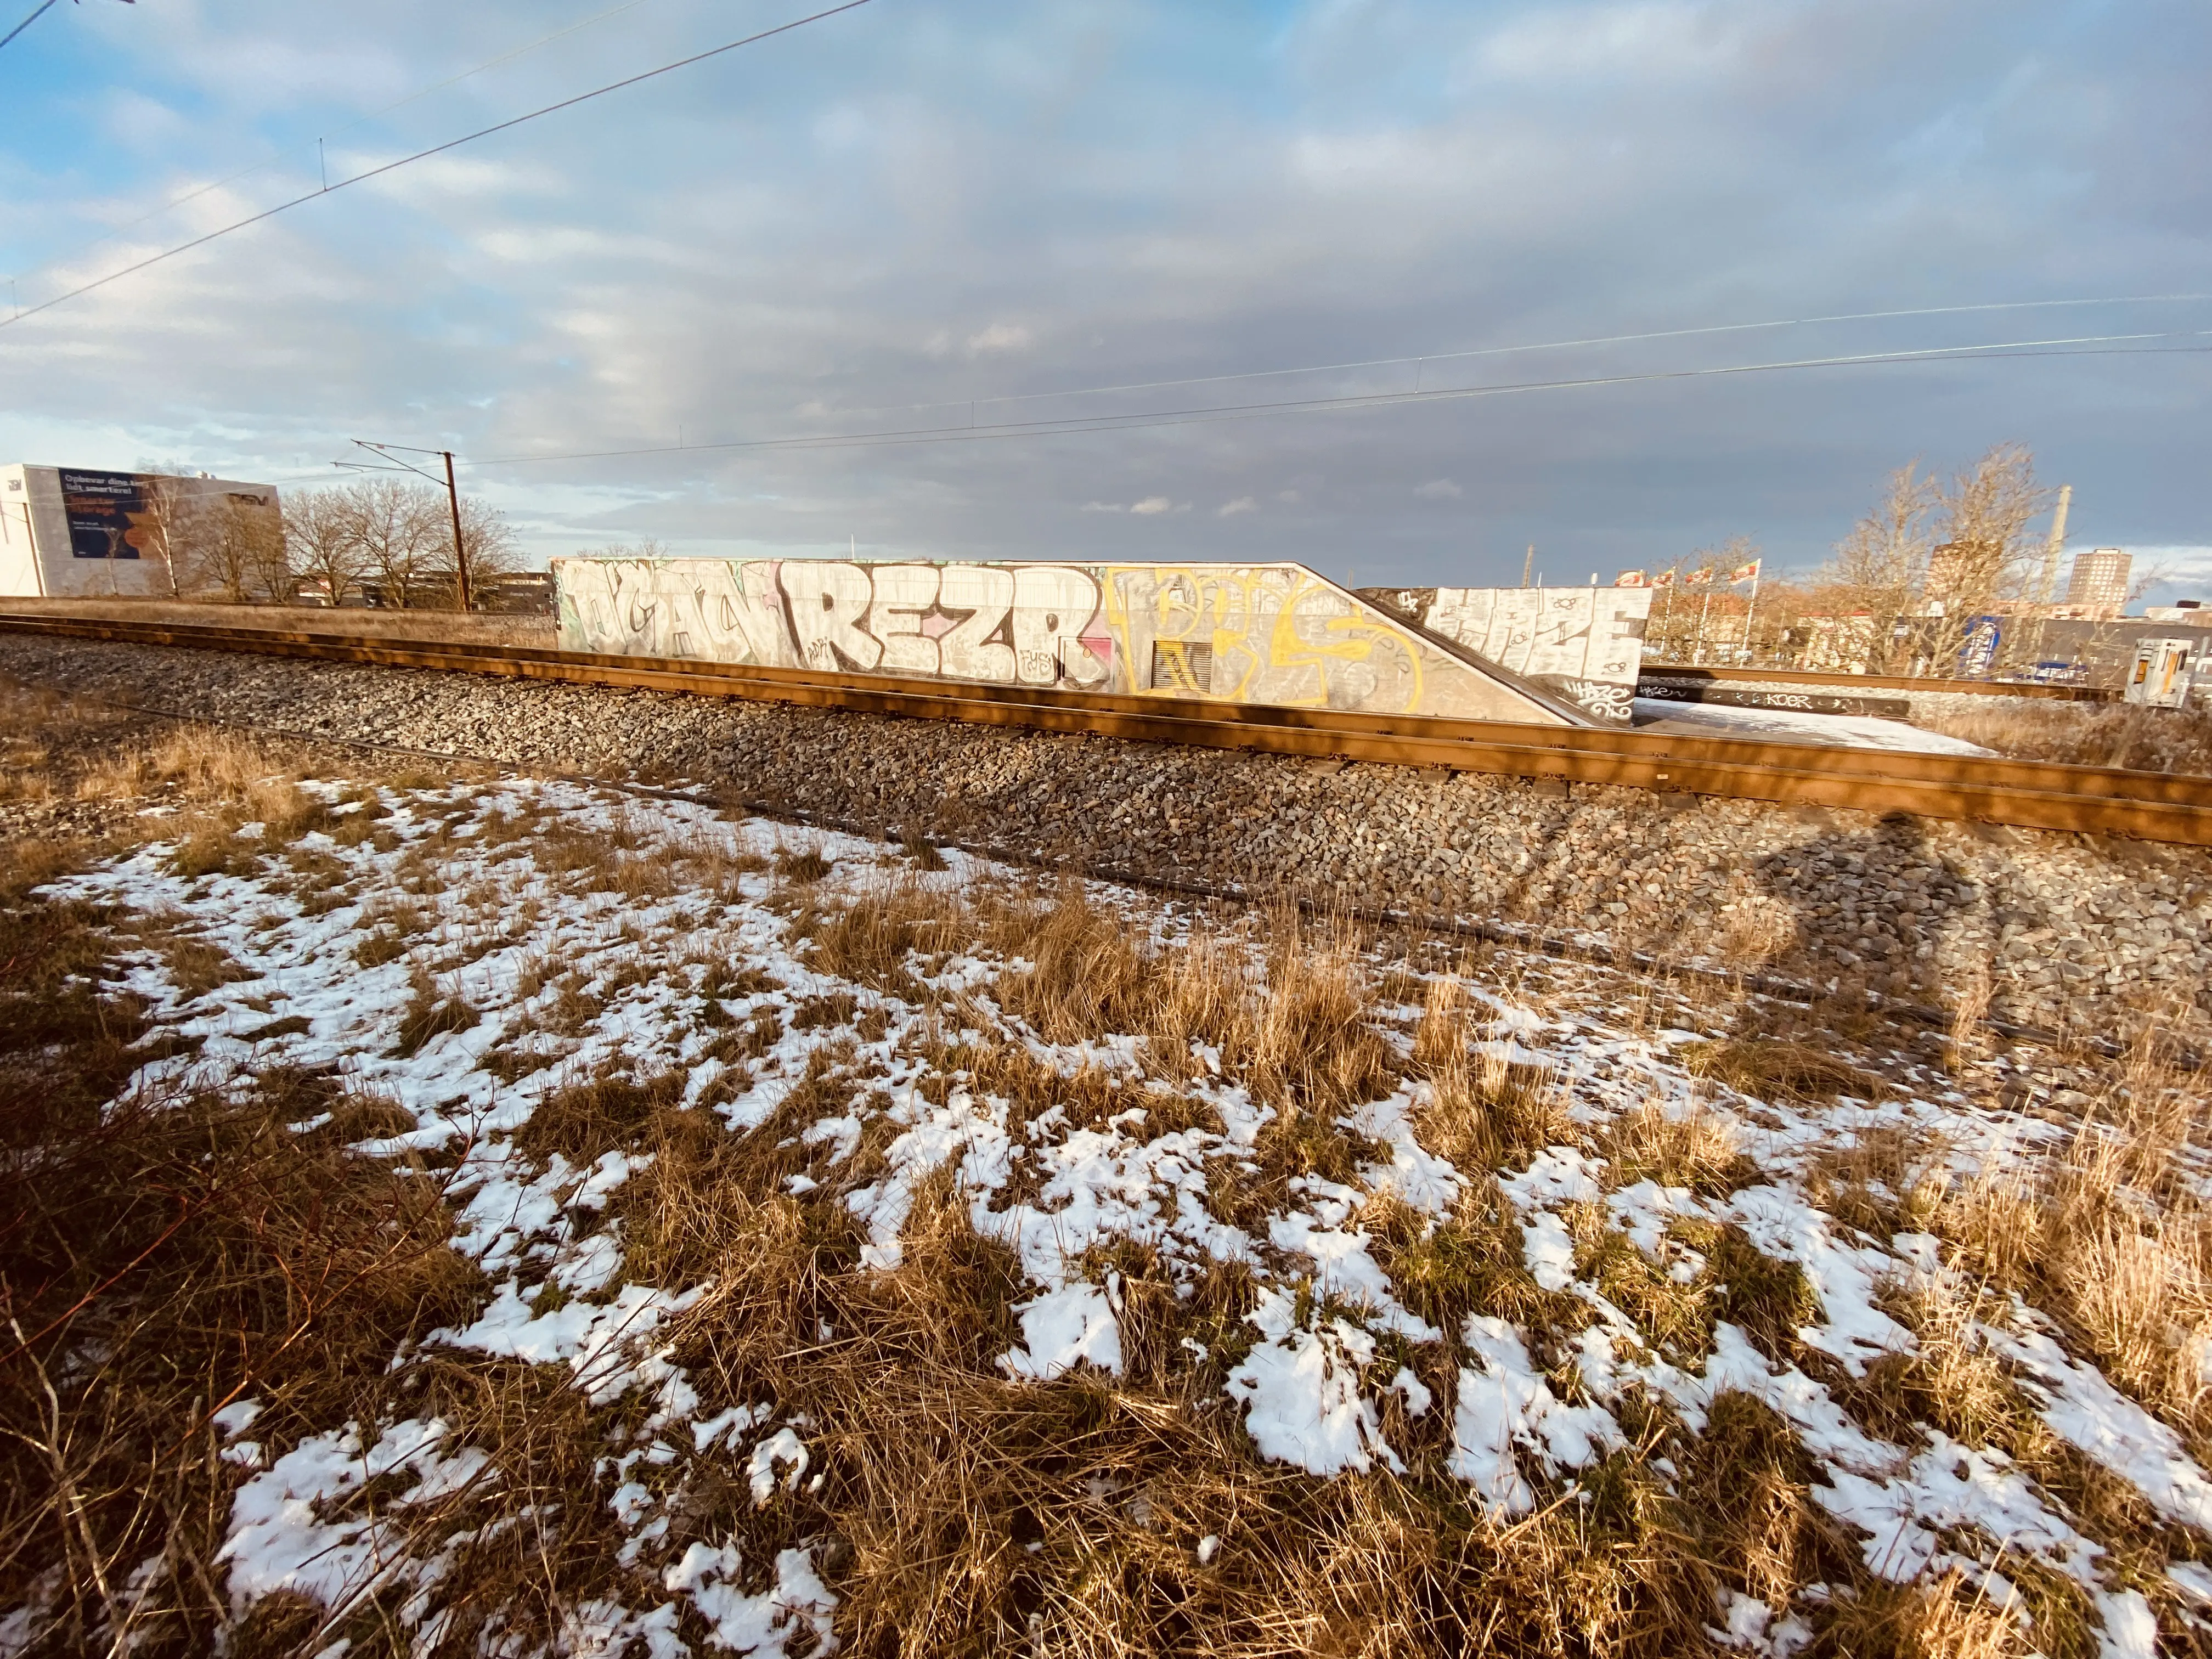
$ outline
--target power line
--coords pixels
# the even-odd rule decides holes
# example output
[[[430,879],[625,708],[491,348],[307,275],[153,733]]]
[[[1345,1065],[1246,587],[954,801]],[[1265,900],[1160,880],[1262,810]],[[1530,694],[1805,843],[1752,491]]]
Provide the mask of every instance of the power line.
[[[346,122],[318,138],[319,146],[326,137],[341,135],[453,85],[533,52],[554,41],[646,3],[647,0],[623,0],[623,3],[552,33]],[[116,240],[128,231],[230,184],[259,172],[304,146],[272,149],[262,160],[177,196],[136,218],[117,225],[105,234],[44,262],[43,269]]]
[[[1812,368],[1999,358],[2130,355],[2193,355],[2212,350],[2209,346],[2118,346],[2117,343],[2212,337],[2212,331],[2185,331],[1960,346],[1604,376],[1559,379],[1216,407],[988,426],[938,428],[878,433],[832,434],[467,460],[456,455],[457,467],[486,467],[741,450],[903,447],[936,442],[981,441],[1205,423],[1291,414],[1347,411],[1401,404]],[[255,479],[272,486],[331,481],[328,470]]]
[[[1353,410],[1398,404],[1828,368],[2048,356],[2169,355],[2211,350],[2212,347],[2132,346],[2125,354],[2100,349],[2132,343],[2212,337],[2212,329],[2074,337],[1835,356],[1680,369],[1264,402],[965,426],[821,434],[599,451],[489,458],[463,463],[474,468],[632,458],[676,453],[905,446],[927,443],[977,441],[1200,423],[1293,414]]]
[[[57,295],[0,321],[3,329],[70,300],[328,194],[546,116],[869,3],[871,0],[844,0],[843,3],[606,84],[390,161],[282,203]]]
[[[864,407],[836,411],[849,415],[933,408],[964,408],[1133,391],[1167,389],[1304,374],[1322,374],[1451,362],[1482,357],[1850,322],[1990,313],[2027,309],[2212,301],[2212,294],[2179,294],[1987,302],[1706,325],[1279,368],[1243,371],[1133,383],[1116,383],[1060,390],[904,405]]]
[[[19,35],[55,3],[57,0],[44,0],[3,37],[0,37],[0,47],[3,47]]]

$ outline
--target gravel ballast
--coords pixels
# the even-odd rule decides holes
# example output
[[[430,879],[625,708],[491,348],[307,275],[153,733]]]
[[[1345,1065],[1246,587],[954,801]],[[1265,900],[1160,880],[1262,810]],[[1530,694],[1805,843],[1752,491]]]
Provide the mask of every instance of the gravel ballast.
[[[694,783],[890,832],[925,832],[1164,878],[1261,890],[1279,889],[1476,921],[1504,921],[1685,962],[1773,972],[1841,991],[1856,985],[1923,1003],[1944,1000],[1986,972],[1993,1012],[2025,1022],[2114,1037],[2152,1015],[2174,1028],[2204,1024],[2212,956],[2212,854],[2205,850],[1810,808],[1255,755],[453,673],[338,665],[0,634],[0,670],[25,684],[185,715],[468,754],[514,766]]]

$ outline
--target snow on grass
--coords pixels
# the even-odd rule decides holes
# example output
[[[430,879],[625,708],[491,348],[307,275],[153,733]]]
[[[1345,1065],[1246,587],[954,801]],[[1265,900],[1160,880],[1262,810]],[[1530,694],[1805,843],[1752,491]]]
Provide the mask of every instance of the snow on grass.
[[[576,1651],[684,1652],[679,1606],[725,1650],[779,1654],[795,1638],[830,1648],[836,1607],[811,1541],[749,1559],[736,1539],[669,1543],[684,1468],[720,1459],[764,1507],[810,1476],[809,1425],[761,1402],[701,1418],[699,1389],[672,1358],[666,1332],[718,1288],[640,1280],[609,1201],[649,1164],[621,1147],[532,1157],[520,1138],[549,1099],[604,1074],[681,1077],[681,1106],[757,1137],[831,1064],[862,1078],[784,1141],[807,1165],[783,1190],[847,1209],[866,1230],[865,1268],[897,1270],[924,1197],[947,1184],[980,1238],[1007,1246],[1032,1293],[1013,1309],[1020,1339],[996,1361],[1012,1385],[1126,1372],[1123,1285],[1102,1253],[1137,1245],[1156,1251],[1179,1299],[1225,1266],[1250,1273],[1254,1300],[1222,1336],[1217,1382],[1259,1455],[1323,1476],[1408,1466],[1384,1419],[1422,1419],[1435,1393],[1409,1364],[1450,1348],[1448,1475],[1499,1516],[1525,1516],[1632,1445],[1628,1414],[1658,1401],[1696,1433],[1724,1396],[1748,1395],[1784,1421],[1820,1470],[1812,1498],[1856,1531],[1871,1573],[1903,1583],[1957,1570],[2002,1588],[2006,1559],[2033,1559],[2077,1585],[2100,1613],[2107,1652],[2148,1652],[2149,1607],[2052,1495],[2002,1454],[1924,1425],[1893,1439],[1864,1427],[1832,1388],[1919,1351],[1892,1293],[1941,1267],[1924,1232],[1878,1237],[1844,1224],[1808,1195],[1814,1164],[1878,1129],[1916,1135],[1970,1164],[2047,1140],[2049,1125],[1975,1107],[1937,1083],[1877,1102],[1762,1100],[1694,1079],[1675,1056],[1692,1032],[1628,1030],[1601,1004],[1535,1010],[1479,986],[1465,1060],[1554,1092],[1566,1139],[1511,1152],[1500,1170],[1456,1167],[1421,1138],[1439,1086],[1415,1073],[1334,1121],[1380,1153],[1340,1178],[1309,1170],[1263,1188],[1263,1141],[1282,1121],[1205,1041],[1169,1057],[1127,1032],[1048,1044],[998,1006],[994,986],[1029,969],[964,939],[905,951],[897,977],[860,985],[821,970],[793,914],[855,903],[894,881],[955,898],[1008,878],[972,858],[921,876],[874,842],[814,837],[830,873],[799,890],[774,871],[779,830],[679,803],[620,803],[574,786],[515,781],[476,789],[384,795],[375,837],[307,834],[298,848],[340,873],[311,895],[275,853],[233,873],[186,877],[158,845],[59,884],[66,893],[157,918],[227,955],[242,976],[192,996],[150,949],[123,967],[167,1032],[198,1047],[145,1066],[140,1085],[244,1079],[273,1065],[336,1069],[354,1094],[396,1105],[410,1125],[362,1143],[371,1153],[441,1159],[456,1249],[483,1271],[489,1291],[470,1320],[428,1332],[392,1363],[464,1354],[558,1368],[592,1407],[637,1406],[600,1464],[633,1589],[569,1607],[563,1637]],[[397,1585],[409,1626],[432,1636],[453,1539],[426,1554],[398,1521],[484,1481],[485,1457],[440,1418],[333,1427],[266,1456],[246,1401],[216,1419],[249,1474],[234,1500],[226,1555],[235,1602],[296,1590],[333,1612]],[[2212,1533],[2212,1486],[2179,1433],[2071,1353],[2025,1303],[1977,1328],[2053,1431],[2179,1525]],[[1409,1248],[1378,1231],[1378,1205],[1409,1213],[1414,1247],[1437,1240],[1493,1175],[1516,1245],[1497,1267],[1559,1312],[1549,1324],[1479,1311],[1440,1327],[1391,1267]],[[1191,1122],[1155,1129],[1142,1105],[1080,1123],[1065,1103],[1020,1112],[964,1066],[947,1077],[931,1056],[997,1041],[1058,1080],[1191,1101]],[[1623,1171],[1603,1137],[1639,1111],[1658,1132],[1694,1121],[1740,1146],[1759,1177],[1722,1182]],[[1804,1634],[1799,1613],[1733,1591],[1713,1612],[1717,1640],[1780,1652]],[[532,851],[556,831],[571,845],[631,843],[607,880],[566,880]],[[1774,1277],[1782,1312],[1755,1330],[1721,1316],[1751,1293],[1745,1275]],[[1662,1334],[1629,1292],[1681,1298],[1690,1337]],[[2212,1603],[2212,1571],[2176,1561],[2177,1594]],[[1245,1187],[1273,1195],[1232,1220],[1221,1197]],[[1720,1249],[1737,1249],[1739,1283],[1713,1282]],[[746,1054],[725,1040],[734,1028],[763,1034]]]
[[[1907,722],[1869,715],[1796,714],[1773,710],[1640,697],[1633,704],[1638,716],[1709,729],[1713,737],[1805,742],[1873,749],[1978,757],[1994,756],[1996,751],[1960,738],[1914,726]]]

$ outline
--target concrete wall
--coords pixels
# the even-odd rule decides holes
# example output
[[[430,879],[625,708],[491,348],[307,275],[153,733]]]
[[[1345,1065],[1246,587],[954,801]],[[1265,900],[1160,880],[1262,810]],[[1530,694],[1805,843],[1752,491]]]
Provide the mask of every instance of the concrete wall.
[[[37,556],[33,511],[26,469],[20,465],[0,466],[0,597],[37,597],[45,592]]]
[[[27,559],[15,543],[0,538],[0,597],[106,598],[167,597],[173,592],[168,568],[161,556],[161,539],[152,529],[147,495],[157,476],[36,465],[0,467],[0,514],[9,536],[30,538]],[[210,523],[214,509],[231,507],[281,516],[278,492],[271,486],[223,478],[166,478],[180,501],[173,540],[187,556],[194,537],[213,532]]]
[[[584,651],[1341,709],[1571,725],[1574,713],[1395,618],[1300,565],[1104,565],[684,559],[659,561],[556,559],[562,647]]]
[[[1553,588],[1425,588],[1360,590],[1362,596],[1500,667],[1537,684],[1601,723],[1628,725],[1653,592],[1648,588],[1589,586]]]

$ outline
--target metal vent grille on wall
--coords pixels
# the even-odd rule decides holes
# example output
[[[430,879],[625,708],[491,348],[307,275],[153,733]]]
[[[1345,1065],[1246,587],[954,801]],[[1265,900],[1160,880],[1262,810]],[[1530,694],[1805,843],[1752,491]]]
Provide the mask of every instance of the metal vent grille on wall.
[[[1174,641],[1155,641],[1152,648],[1150,689],[1210,693],[1212,687],[1212,650],[1210,643]]]

